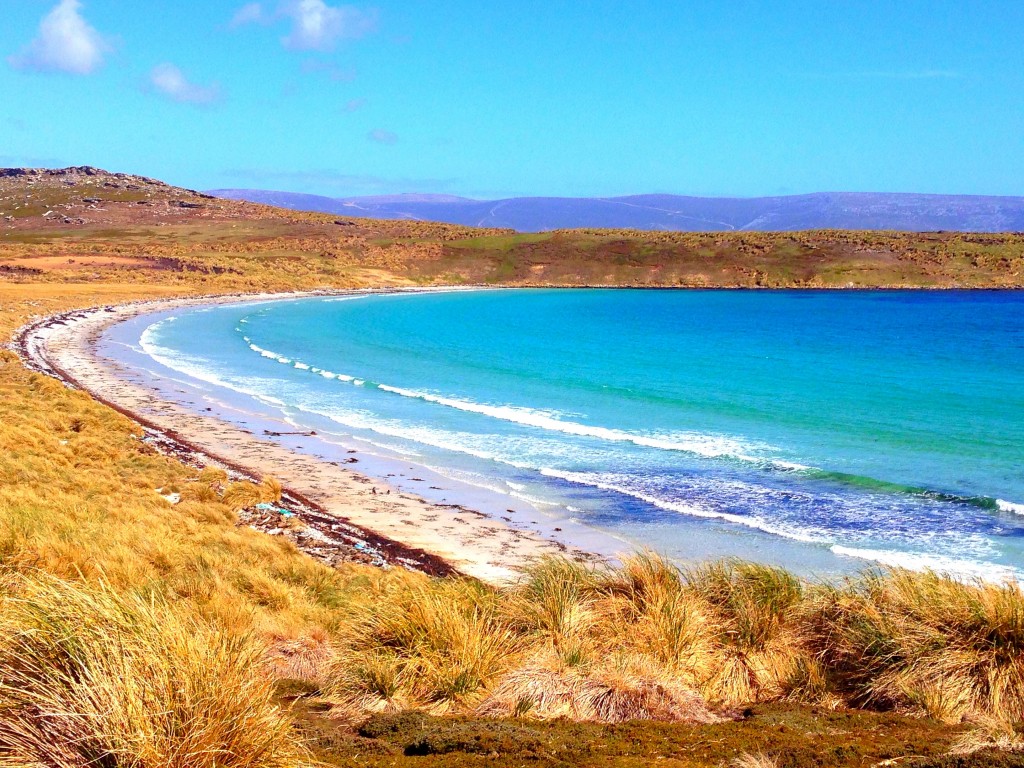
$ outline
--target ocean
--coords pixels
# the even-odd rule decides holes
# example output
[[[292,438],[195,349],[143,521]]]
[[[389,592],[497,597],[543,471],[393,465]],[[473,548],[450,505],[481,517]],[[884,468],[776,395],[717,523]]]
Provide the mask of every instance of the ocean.
[[[355,468],[429,496],[416,467],[430,473],[430,490],[450,501],[483,494],[492,510],[517,511],[512,523],[599,534],[607,551],[649,547],[684,562],[732,555],[786,566],[803,574],[830,576],[882,563],[991,579],[1024,578],[1024,292],[557,290],[530,289],[356,295],[228,305],[142,316],[108,333],[105,344],[110,355],[131,349],[131,363],[191,402],[232,418],[259,418],[296,432],[316,430],[303,448],[369,457]]]

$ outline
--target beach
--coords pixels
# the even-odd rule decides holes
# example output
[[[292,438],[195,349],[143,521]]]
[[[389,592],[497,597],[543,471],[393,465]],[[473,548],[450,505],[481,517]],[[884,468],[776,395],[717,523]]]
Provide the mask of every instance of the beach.
[[[18,346],[30,367],[60,378],[163,435],[163,443],[183,445],[209,462],[243,471],[255,478],[274,477],[290,492],[332,517],[394,543],[403,562],[429,561],[436,557],[459,572],[494,584],[514,580],[526,564],[541,557],[559,554],[588,559],[594,556],[536,532],[517,529],[495,518],[460,505],[437,504],[331,462],[289,448],[245,428],[160,398],[155,392],[131,381],[130,371],[97,353],[96,344],[106,328],[139,315],[204,305],[292,298],[294,294],[265,294],[154,301],[76,311],[35,322],[19,334]]]
[[[403,565],[440,576],[455,570],[495,583],[509,582],[528,562],[552,553],[612,561],[636,549],[653,549],[680,564],[734,557],[779,566],[814,580],[841,578],[874,563],[997,581],[1019,578],[1021,518],[1012,477],[1013,455],[993,441],[1018,429],[1006,414],[1015,374],[993,340],[972,342],[974,360],[954,370],[943,364],[964,346],[952,332],[976,303],[1003,314],[1012,335],[1014,297],[946,296],[617,292],[406,290],[238,295],[104,307],[40,321],[22,334],[23,356],[157,432],[144,438],[198,466],[216,462],[249,478],[276,477],[305,528],[298,532],[275,516],[243,514],[244,522],[291,541],[330,566],[340,559]],[[868,309],[892,323],[884,374],[900,388],[882,387],[875,356],[836,355],[838,339],[876,334]],[[780,330],[812,312],[822,316],[800,345],[791,344]],[[935,340],[930,323],[955,311],[946,340]],[[966,422],[950,407],[965,396],[979,403]],[[641,324],[648,312],[658,312],[668,333]],[[553,339],[547,330],[569,315],[572,329]],[[921,339],[915,352],[902,350],[908,333]],[[942,388],[921,385],[941,369]],[[959,461],[948,461],[949,445],[957,445]]]

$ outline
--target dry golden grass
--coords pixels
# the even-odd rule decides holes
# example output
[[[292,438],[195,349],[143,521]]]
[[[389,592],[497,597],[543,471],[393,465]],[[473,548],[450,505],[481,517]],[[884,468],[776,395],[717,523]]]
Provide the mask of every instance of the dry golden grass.
[[[994,749],[1006,752],[1024,752],[1024,722],[1014,724],[997,718],[987,717],[980,717],[971,719],[972,728],[961,736],[953,746],[952,752],[956,755],[970,755],[983,750]]]
[[[782,569],[728,560],[682,571],[651,553],[639,553],[614,569],[597,569],[558,559],[539,562],[514,588],[494,589],[463,581],[393,583],[387,602],[347,627],[328,675],[328,689],[352,720],[387,709],[422,708],[431,711],[621,722],[630,719],[714,721],[713,707],[731,708],[763,701],[797,699],[837,707],[847,697],[868,705],[895,706],[947,722],[978,721],[1010,723],[1024,721],[1024,649],[1020,646],[1024,598],[1019,587],[965,584],[937,575],[892,571],[837,588],[807,587]]]
[[[823,593],[818,640],[822,656],[855,695],[875,704],[908,708],[945,722],[957,722],[970,717],[1013,723],[1024,720],[1024,592],[1017,584],[966,584],[931,573],[892,571],[883,575],[870,575],[844,589]]]
[[[116,594],[107,588],[84,588],[35,574],[18,582],[3,604],[0,627],[0,765],[81,768],[88,765],[135,766],[142,768],[291,768],[309,763],[305,752],[293,738],[288,721],[273,703],[272,680],[261,670],[263,648],[250,637],[215,629],[166,602]]]
[[[242,629],[254,629],[282,642],[297,641],[314,634],[331,634],[343,621],[347,605],[372,596],[372,582],[388,576],[372,569],[330,569],[301,554],[289,542],[238,526],[234,509],[220,498],[226,480],[218,469],[199,472],[152,451],[129,420],[50,379],[25,371],[10,353],[0,351],[0,559],[6,566],[34,569],[69,579],[105,580],[112,589],[188,603],[201,617]],[[271,499],[280,494],[280,485],[271,481],[243,488],[252,498]],[[174,506],[165,501],[157,491],[181,490],[182,502]]]
[[[816,675],[817,662],[805,641],[805,629],[799,612],[803,595],[802,585],[794,576],[781,569],[757,564],[726,561],[697,567],[687,572],[686,578],[689,588],[713,606],[719,622],[719,632],[725,657],[709,689],[714,700],[731,705],[798,695]]]
[[[616,722],[632,719],[714,720],[707,703],[729,706],[790,696],[804,680],[797,672],[816,663],[802,642],[792,610],[803,594],[799,583],[785,572],[747,564],[721,564],[686,573],[649,552],[629,557],[619,569],[599,569],[553,558],[536,564],[519,585],[500,591],[472,583],[420,584],[353,624],[337,655],[331,690],[349,715],[396,706],[470,710],[489,715],[559,717]],[[363,671],[356,660],[374,656],[372,671]]]
[[[759,753],[745,753],[730,761],[729,765],[733,768],[778,768],[779,764],[778,761],[766,754],[758,752]]]
[[[418,706],[436,713],[473,707],[481,698],[487,686],[518,654],[519,639],[501,621],[497,611],[499,592],[474,581],[462,579],[431,581],[410,575],[381,601],[365,607],[345,630],[345,641],[334,658],[328,688],[341,710],[355,715]]]

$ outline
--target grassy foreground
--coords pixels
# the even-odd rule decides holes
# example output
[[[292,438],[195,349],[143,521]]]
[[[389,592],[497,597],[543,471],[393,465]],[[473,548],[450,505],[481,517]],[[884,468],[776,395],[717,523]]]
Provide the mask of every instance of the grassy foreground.
[[[539,562],[516,587],[498,589],[472,581],[351,565],[329,570],[284,541],[237,524],[237,509],[279,492],[274,483],[232,483],[218,469],[191,467],[153,451],[133,422],[44,376],[29,373],[11,352],[0,351],[0,766],[221,767],[440,765],[773,766],[1024,766],[1024,596],[1017,587],[963,585],[933,575],[887,572],[831,588],[803,584],[782,570],[725,562],[682,571],[650,555],[639,555],[617,570],[595,570],[560,561]],[[15,265],[0,275],[0,335],[6,338],[31,317],[73,307],[183,294],[472,280],[522,282],[554,251],[569,265],[579,252],[565,242],[618,242],[623,233],[557,234],[541,238],[394,224],[343,226],[303,215],[234,209],[206,220],[130,221],[82,229],[19,225],[0,246],[0,263]],[[982,246],[960,235],[937,239],[951,254],[976,252],[981,267],[957,261],[971,280],[1019,280],[1020,244],[1010,236]],[[580,281],[596,275],[656,275],[645,260],[609,268],[604,253],[573,272]],[[933,249],[906,236],[877,236],[905,243],[912,254]],[[947,279],[952,261],[937,257],[928,268]],[[180,492],[176,506],[162,496]]]

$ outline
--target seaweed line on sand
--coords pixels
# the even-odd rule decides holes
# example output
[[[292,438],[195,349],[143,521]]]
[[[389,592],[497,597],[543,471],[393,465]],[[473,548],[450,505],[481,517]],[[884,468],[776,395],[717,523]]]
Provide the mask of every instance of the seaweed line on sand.
[[[458,571],[442,558],[418,548],[408,546],[355,524],[343,517],[329,512],[319,504],[293,489],[285,487],[282,491],[282,507],[299,519],[305,528],[297,530],[278,528],[268,516],[247,515],[249,523],[260,530],[289,538],[300,550],[329,565],[352,561],[407,568],[433,576],[457,575]],[[227,470],[234,478],[257,481],[257,474],[248,468],[201,448],[175,431],[159,427],[147,418],[88,390],[76,377],[47,356],[44,349],[33,343],[34,334],[51,327],[62,325],[86,312],[101,311],[114,312],[113,306],[59,313],[35,320],[19,329],[9,345],[28,369],[56,379],[70,388],[87,392],[92,398],[137,423],[144,432],[143,440],[158,451],[196,468],[215,466]],[[260,298],[242,295],[203,297],[203,301]],[[293,295],[335,295],[348,292],[318,292]]]

